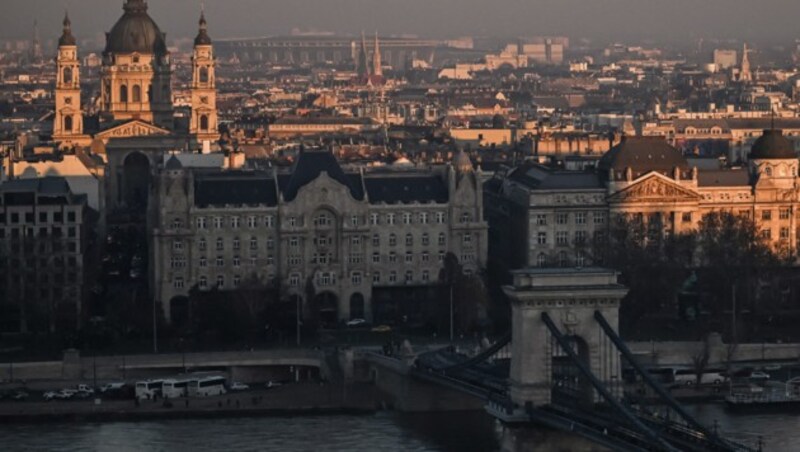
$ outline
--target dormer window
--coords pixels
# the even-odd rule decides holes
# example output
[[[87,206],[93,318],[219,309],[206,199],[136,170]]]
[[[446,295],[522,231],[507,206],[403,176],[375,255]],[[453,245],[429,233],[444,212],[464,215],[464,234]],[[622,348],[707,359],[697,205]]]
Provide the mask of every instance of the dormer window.
[[[772,168],[770,166],[766,166],[764,169],[764,171],[766,175],[771,177],[772,175]]]
[[[134,55],[132,59],[132,60],[134,64],[138,64],[140,61],[140,57],[138,55]]]

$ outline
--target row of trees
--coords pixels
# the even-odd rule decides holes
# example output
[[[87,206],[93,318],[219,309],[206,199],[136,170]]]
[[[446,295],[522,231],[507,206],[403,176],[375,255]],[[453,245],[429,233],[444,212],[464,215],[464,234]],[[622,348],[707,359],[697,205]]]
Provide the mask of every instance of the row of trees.
[[[674,310],[678,305],[679,292],[691,290],[697,294],[703,311],[707,312],[711,321],[706,327],[714,329],[729,325],[721,320],[734,309],[739,312],[745,308],[755,313],[759,308],[758,283],[778,269],[789,265],[792,259],[785,250],[775,248],[770,241],[762,235],[756,222],[748,216],[721,211],[705,214],[696,230],[677,234],[665,234],[660,230],[651,229],[640,217],[618,216],[613,219],[607,236],[590,244],[585,251],[596,262],[621,271],[621,280],[630,290],[621,307],[621,327],[624,333],[636,334],[635,327],[646,314]]]

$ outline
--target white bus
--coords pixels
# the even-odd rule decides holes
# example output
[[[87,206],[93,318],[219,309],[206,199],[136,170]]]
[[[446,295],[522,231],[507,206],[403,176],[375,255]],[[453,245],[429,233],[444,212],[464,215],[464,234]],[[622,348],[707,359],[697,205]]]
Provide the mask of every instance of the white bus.
[[[188,396],[188,387],[195,383],[195,379],[167,379],[163,381],[162,388],[162,394],[164,398],[169,398],[171,399],[184,397]]]
[[[162,386],[162,380],[147,380],[137,382],[135,386],[135,397],[138,399],[147,399],[151,400],[156,398],[157,396],[161,394]]]
[[[197,397],[207,397],[211,396],[222,395],[226,393],[225,385],[226,381],[225,377],[215,376],[210,376],[206,377],[202,377],[192,381],[189,385],[189,395]]]

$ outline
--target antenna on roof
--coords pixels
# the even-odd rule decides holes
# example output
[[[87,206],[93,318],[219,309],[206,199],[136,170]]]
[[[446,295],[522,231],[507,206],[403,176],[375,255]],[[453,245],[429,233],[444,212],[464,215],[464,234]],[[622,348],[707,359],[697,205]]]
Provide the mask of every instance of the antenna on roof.
[[[770,122],[771,127],[770,127],[774,132],[775,128],[775,110],[773,107],[771,110],[771,124]]]

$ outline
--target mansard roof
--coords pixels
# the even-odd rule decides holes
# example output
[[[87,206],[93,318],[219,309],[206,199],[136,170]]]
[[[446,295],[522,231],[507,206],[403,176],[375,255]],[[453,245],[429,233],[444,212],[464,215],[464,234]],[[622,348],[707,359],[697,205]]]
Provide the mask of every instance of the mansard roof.
[[[194,188],[195,206],[202,207],[232,205],[257,205],[278,206],[278,196],[273,178],[269,173],[252,171],[226,171],[222,172],[195,172]]]
[[[606,175],[609,170],[614,170],[619,176],[623,176],[627,168],[631,168],[634,179],[653,171],[665,174],[673,171],[676,167],[684,171],[689,170],[689,166],[681,151],[671,145],[662,137],[627,136],[623,138],[621,142],[609,150],[599,161],[598,168]]]
[[[536,163],[528,163],[512,170],[509,175],[510,179],[534,189],[587,189],[602,188],[602,184],[598,174],[594,171],[573,171],[553,169],[547,167]]]
[[[344,173],[333,154],[326,150],[302,150],[299,154],[298,159],[295,163],[292,169],[292,173],[285,186],[281,186],[285,201],[293,201],[301,188],[319,177],[323,171],[332,179],[348,187],[354,199],[360,200],[363,199],[363,194],[359,184]]]
[[[368,195],[370,203],[385,203],[389,204],[406,203],[424,203],[428,202],[445,203],[449,201],[449,192],[446,183],[442,178],[432,174],[392,174],[377,176],[364,176],[364,182]]]

